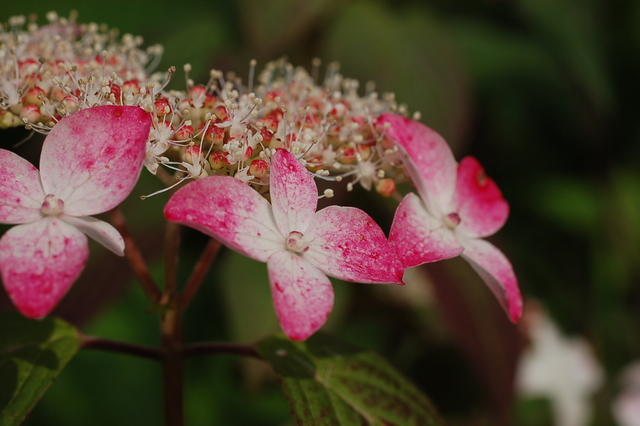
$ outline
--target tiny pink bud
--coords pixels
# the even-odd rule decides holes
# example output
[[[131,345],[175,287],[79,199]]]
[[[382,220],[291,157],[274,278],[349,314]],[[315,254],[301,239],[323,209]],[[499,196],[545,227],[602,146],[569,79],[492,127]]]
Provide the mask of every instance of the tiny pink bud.
[[[174,139],[181,141],[189,140],[193,137],[194,130],[192,126],[184,125],[181,127],[175,132]]]
[[[35,87],[27,91],[27,93],[23,99],[23,104],[27,105],[30,104],[37,105],[38,107],[42,105],[42,97],[46,96],[46,92],[42,88],[38,87]]]
[[[225,167],[230,164],[224,153],[220,151],[214,151],[209,157],[209,162],[213,170],[219,170]]]
[[[70,114],[74,113],[78,111],[78,101],[75,97],[71,96],[67,96],[62,99],[62,100],[61,104],[64,106],[67,113]]]
[[[338,150],[338,161],[343,164],[349,164],[353,163],[356,159],[356,153],[354,149],[349,147],[340,147]]]
[[[34,104],[25,105],[20,113],[20,119],[25,119],[32,123],[38,122],[40,118],[40,110],[38,106]]]
[[[396,190],[396,184],[392,179],[388,178],[384,178],[379,180],[376,184],[376,191],[384,197],[388,197],[392,195]]]
[[[204,141],[212,144],[216,146],[219,146],[223,144],[224,138],[225,133],[223,128],[220,128],[214,125],[210,124],[207,128],[204,137]],[[199,130],[203,129],[206,123],[200,123]]]
[[[130,94],[135,95],[139,94],[139,86],[137,81],[135,80],[130,80],[123,83],[122,88],[123,91]]]
[[[243,160],[246,161],[250,159],[253,153],[253,148],[249,146],[245,149],[244,156]]]
[[[169,102],[168,99],[164,98],[159,98],[161,99],[156,100],[154,104],[156,112],[156,115],[160,118],[165,116],[171,113],[171,107]]]
[[[268,128],[264,128],[260,130],[260,135],[262,136],[262,140],[261,143],[266,147],[268,147],[271,142],[273,138],[274,132]]]
[[[198,145],[187,146],[182,155],[182,161],[186,162],[190,164],[198,164],[202,157],[202,153]]]
[[[266,176],[268,172],[269,168],[268,164],[265,160],[259,159],[255,159],[250,163],[249,173],[253,176],[260,179]]]
[[[214,113],[217,118],[222,121],[226,121],[228,117],[228,113],[226,108],[224,106],[220,105],[214,109]]]

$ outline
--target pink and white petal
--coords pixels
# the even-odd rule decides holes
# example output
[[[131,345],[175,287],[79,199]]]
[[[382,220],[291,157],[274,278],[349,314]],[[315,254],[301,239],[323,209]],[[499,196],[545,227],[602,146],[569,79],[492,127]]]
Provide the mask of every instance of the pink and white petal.
[[[330,206],[317,212],[310,228],[305,236],[309,244],[308,249],[302,256],[325,274],[344,280],[365,283],[388,283],[403,284],[402,280],[404,269],[394,249],[389,243],[384,233],[373,219],[366,213],[359,209],[351,207]]]
[[[89,250],[86,235],[57,218],[48,217],[32,223],[15,226],[5,233],[0,240],[0,271],[5,288],[14,304],[23,315],[30,318],[41,318],[48,314],[58,303],[66,293],[82,271],[88,257]]]
[[[334,295],[330,281],[323,273],[300,256],[289,251],[282,250],[273,254],[267,261],[270,283],[274,305],[278,319],[284,332],[290,339],[299,341],[307,339],[325,323],[333,307]]]
[[[45,194],[53,194],[64,201],[66,214],[74,216],[87,216],[104,212],[116,206],[128,196],[137,182],[145,157],[146,145],[151,124],[150,115],[140,108],[131,106],[100,106],[82,110],[60,120],[45,139],[40,160],[40,171]]]
[[[45,197],[40,180],[40,175],[37,169],[29,162],[16,154],[0,148],[0,201],[0,223],[15,224],[33,222],[43,217],[40,211]]]
[[[455,196],[454,197],[455,211],[459,214],[461,221],[457,230],[470,237],[485,237],[491,235],[500,229],[506,221],[509,214],[509,205],[504,199],[501,192],[493,180],[486,175],[484,169],[474,157],[465,157],[459,164]]]
[[[113,226],[108,223],[93,217],[77,217],[65,215],[61,215],[60,219],[69,224],[75,227],[85,234],[93,239],[114,253],[119,256],[124,256],[125,243],[121,235]]]
[[[284,249],[285,237],[280,234],[274,221],[269,203],[253,189],[236,178],[228,176],[212,176],[189,183],[174,194],[165,206],[164,213],[167,220],[189,226],[217,239],[223,244],[240,253],[264,263],[275,251]]]
[[[512,322],[517,322],[522,313],[523,303],[517,280],[511,264],[504,254],[494,246],[486,241],[481,239],[461,239],[464,249],[462,256],[473,268],[480,276],[494,294],[508,315]]]
[[[426,209],[419,197],[413,193],[409,193],[401,202],[396,211],[390,232],[389,241],[396,251],[405,268],[409,268],[426,263],[452,258],[461,254],[464,250],[453,232],[445,226],[443,222],[433,217]]]
[[[452,201],[455,189],[457,164],[450,148],[444,139],[436,132],[423,124],[395,114],[387,113],[380,116],[379,123],[383,125],[387,122],[390,126],[386,131],[387,136],[404,149],[409,158],[405,159],[406,163],[406,168],[418,192],[424,201],[427,209],[436,217],[442,217],[452,211]]]
[[[317,207],[318,193],[317,187],[311,175],[300,161],[291,153],[283,149],[278,149],[272,158],[270,173],[270,192],[274,218],[280,232],[285,236],[294,231],[305,233],[311,222]]]

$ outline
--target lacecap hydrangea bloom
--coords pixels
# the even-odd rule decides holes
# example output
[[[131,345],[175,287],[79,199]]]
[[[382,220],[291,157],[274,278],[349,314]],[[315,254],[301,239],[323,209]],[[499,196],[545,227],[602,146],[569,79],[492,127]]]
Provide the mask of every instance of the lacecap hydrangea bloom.
[[[280,250],[265,257],[249,249],[249,243],[231,240],[194,219],[175,213],[188,208],[172,200],[167,217],[203,230],[244,254],[269,263],[271,257],[312,263],[313,253],[296,252],[295,238],[309,242],[307,229],[297,229],[297,221],[286,224],[264,212],[279,209],[278,188],[287,172],[278,164],[298,162],[291,171],[307,195],[316,190],[313,178],[334,184],[318,196],[332,198],[335,188],[350,191],[358,186],[385,196],[397,195],[396,185],[409,180],[420,195],[408,194],[399,206],[390,235],[390,243],[404,268],[461,255],[470,263],[492,290],[513,321],[517,320],[523,308],[515,274],[505,255],[483,239],[497,231],[508,217],[508,207],[495,183],[484,172],[477,160],[467,157],[458,165],[445,141],[431,129],[406,117],[406,107],[397,105],[392,94],[378,94],[370,83],[362,90],[357,81],[342,77],[333,63],[320,80],[318,60],[310,73],[283,60],[268,63],[257,76],[253,60],[246,84],[235,75],[213,70],[207,83],[197,84],[189,78],[190,65],[185,65],[186,87],[182,90],[166,90],[175,68],[164,74],[148,74],[162,49],[154,47],[141,51],[141,38],[126,35],[119,39],[95,24],[81,25],[50,12],[48,25],[40,27],[20,17],[13,18],[0,43],[0,127],[25,124],[27,128],[47,134],[71,116],[94,106],[136,106],[151,116],[144,152],[144,166],[169,186],[216,177],[185,191],[177,198],[188,204],[186,194],[199,192],[206,186],[226,185],[237,193],[235,201],[250,210],[260,204],[260,227],[278,230]],[[324,301],[311,310],[286,313],[274,292],[275,307],[287,334],[302,339],[319,327],[330,310],[327,284],[319,275],[343,276],[333,268],[324,270],[316,263],[313,274],[306,263],[302,268],[316,280]],[[300,318],[305,313],[314,316],[298,329],[286,325],[288,317]],[[239,216],[239,206],[229,203],[215,208],[232,217]],[[202,200],[200,220],[211,211],[210,201]],[[310,212],[311,201],[290,203],[298,209]],[[354,236],[357,222],[345,221],[352,226],[344,235]],[[398,272],[393,268],[387,282],[398,282]],[[375,262],[360,264],[364,268],[378,268]],[[363,278],[367,282],[381,282]]]

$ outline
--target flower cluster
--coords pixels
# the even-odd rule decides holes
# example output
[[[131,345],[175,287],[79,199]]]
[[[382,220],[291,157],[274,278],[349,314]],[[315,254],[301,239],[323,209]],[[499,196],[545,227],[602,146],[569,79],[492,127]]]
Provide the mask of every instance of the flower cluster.
[[[35,22],[28,22],[24,16],[13,16],[7,25],[0,28],[0,129],[27,124],[46,133],[62,117],[82,109],[102,105],[144,105],[153,103],[153,88],[157,86],[155,79],[147,71],[155,67],[162,54],[162,46],[151,46],[145,51],[141,50],[142,38],[126,34],[118,40],[117,31],[95,24],[77,24],[73,15],[68,18],[59,17],[54,11],[47,14],[48,25],[40,26]]]
[[[434,131],[408,117],[390,94],[379,96],[370,85],[361,97],[357,81],[344,78],[330,65],[321,84],[317,81],[319,62],[310,73],[283,60],[269,63],[255,79],[253,61],[246,86],[238,77],[213,70],[207,84],[197,85],[187,75],[187,90],[165,90],[174,69],[162,78],[150,76],[145,68],[162,49],[139,50],[140,39],[126,35],[121,39],[93,24],[81,25],[52,13],[42,28],[31,22],[24,31],[25,18],[14,18],[0,39],[0,128],[26,123],[27,128],[49,134],[44,145],[41,175],[12,154],[0,152],[8,172],[0,183],[0,189],[11,202],[0,208],[0,222],[25,224],[12,229],[0,242],[0,267],[5,285],[17,306],[29,316],[42,316],[52,308],[80,272],[86,259],[86,244],[74,226],[113,249],[116,231],[99,231],[86,216],[114,207],[130,192],[143,164],[153,175],[167,167],[178,183],[195,179],[175,193],[165,208],[166,219],[197,228],[245,255],[267,263],[277,315],[289,338],[305,339],[323,324],[333,305],[333,293],[326,275],[357,282],[402,284],[403,269],[460,255],[470,263],[497,297],[513,322],[522,313],[522,302],[515,275],[508,259],[484,238],[501,229],[510,211],[498,188],[475,159],[468,157],[458,164],[446,142]],[[344,183],[349,191],[357,184],[386,196],[396,193],[396,183],[410,180],[419,194],[408,194],[398,207],[388,241],[376,223],[362,210],[332,206],[315,213],[318,191],[314,178]],[[132,167],[131,179],[117,191],[101,192],[100,209],[75,208],[87,204],[88,191],[123,167]],[[141,152],[114,167],[128,149],[122,140],[128,125]],[[56,288],[55,296],[39,307],[28,307],[34,293],[47,291]],[[25,234],[26,225],[38,229],[38,241]],[[76,188],[74,173],[91,183]],[[82,152],[93,150],[92,158],[76,157],[82,144]],[[80,131],[83,121],[96,136]],[[43,267],[31,268],[33,259],[41,259]],[[30,185],[21,185],[22,176],[29,176]],[[331,197],[334,191],[328,188],[321,196]],[[44,248],[50,240],[56,252]],[[76,241],[70,247],[59,241]]]
[[[335,65],[330,65],[322,83],[317,83],[318,62],[313,75],[282,60],[269,63],[253,82],[256,63],[252,62],[249,81],[245,86],[238,77],[213,70],[207,84],[195,84],[188,76],[190,65],[184,66],[188,84],[185,90],[164,90],[175,71],[172,67],[166,75],[149,74],[163,50],[154,45],[145,51],[140,49],[142,39],[128,34],[118,39],[115,32],[94,24],[78,25],[74,17],[62,18],[52,12],[47,15],[49,23],[40,27],[34,22],[27,23],[24,16],[13,17],[4,32],[0,32],[0,129],[21,125],[46,134],[63,117],[83,109],[103,105],[139,106],[154,116],[147,146],[145,166],[155,175],[160,164],[172,170],[178,179],[197,179],[211,175],[227,175],[236,177],[264,193],[268,191],[270,158],[276,148],[284,148],[297,155],[307,168],[319,178],[338,181],[348,178],[349,189],[358,182],[368,190],[373,188],[385,196],[391,195],[404,176],[395,167],[398,157],[392,145],[382,143],[381,133],[373,126],[380,113],[398,110],[392,94],[378,95],[369,85],[366,96],[358,95],[358,81],[342,78]]]

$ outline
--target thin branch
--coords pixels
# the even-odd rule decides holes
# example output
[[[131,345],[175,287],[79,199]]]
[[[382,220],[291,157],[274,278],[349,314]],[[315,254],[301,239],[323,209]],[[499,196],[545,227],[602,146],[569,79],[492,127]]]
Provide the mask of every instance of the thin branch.
[[[184,426],[184,349],[182,337],[182,310],[178,303],[177,280],[177,275],[179,259],[180,237],[180,227],[177,223],[167,222],[165,230],[164,259],[165,272],[164,279],[164,289],[162,297],[161,331],[163,356],[162,361],[164,387],[163,391],[165,419],[165,426]]]
[[[179,300],[179,305],[184,309],[188,306],[197,292],[211,265],[219,252],[221,247],[221,243],[215,239],[211,238],[205,248],[193,270],[192,274],[186,284]]]
[[[185,354],[187,357],[192,356],[216,354],[227,354],[238,355],[262,359],[255,347],[250,345],[243,345],[234,343],[220,342],[199,342],[190,344],[185,347]]]
[[[125,220],[124,216],[119,208],[114,208],[109,212],[113,226],[119,231],[125,242],[125,255],[139,280],[144,290],[151,302],[158,304],[161,298],[161,294],[155,282],[150,274],[146,263],[143,258],[141,253],[132,237]]]
[[[81,335],[81,348],[86,349],[99,350],[120,353],[149,359],[160,360],[162,356],[162,354],[160,350],[156,348],[103,338]]]

